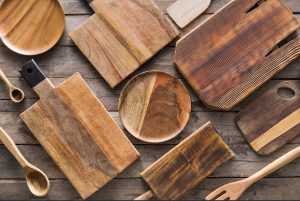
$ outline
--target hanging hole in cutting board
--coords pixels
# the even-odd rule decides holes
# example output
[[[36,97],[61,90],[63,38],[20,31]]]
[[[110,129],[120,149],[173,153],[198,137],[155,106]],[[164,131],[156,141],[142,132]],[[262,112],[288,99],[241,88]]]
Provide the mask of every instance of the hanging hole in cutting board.
[[[266,0],[261,0],[259,1],[253,6],[246,11],[246,13],[249,13],[253,11],[263,4],[264,3],[268,1]]]
[[[265,55],[265,57],[268,57],[270,55],[276,50],[280,48],[294,40],[299,37],[298,31],[296,31],[294,32],[289,35],[284,39],[277,44],[274,48]]]
[[[286,87],[282,87],[277,90],[277,94],[282,98],[286,100],[290,100],[294,98],[296,94],[294,90],[290,88]]]

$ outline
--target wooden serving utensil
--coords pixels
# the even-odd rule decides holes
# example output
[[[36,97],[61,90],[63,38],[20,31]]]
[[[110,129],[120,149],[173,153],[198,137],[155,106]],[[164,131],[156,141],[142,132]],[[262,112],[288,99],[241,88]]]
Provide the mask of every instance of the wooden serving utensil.
[[[48,193],[50,186],[49,180],[45,173],[40,170],[40,169],[36,167],[26,160],[17,147],[9,135],[0,127],[0,139],[5,146],[15,158],[21,166],[23,169],[26,180],[28,187],[32,194],[39,197],[44,196]]]
[[[233,200],[237,200],[247,188],[264,177],[270,174],[291,162],[299,157],[300,157],[300,147],[298,147],[287,153],[276,160],[261,170],[248,178],[245,179],[237,182],[230,183],[221,187],[214,191],[206,197],[206,200],[210,200],[214,199],[219,200],[227,200],[225,199]]]
[[[13,102],[17,103],[21,102],[24,98],[24,92],[20,89],[11,84],[11,83],[7,78],[1,69],[0,70],[0,79],[2,79],[6,86],[9,92],[9,95],[10,97]]]

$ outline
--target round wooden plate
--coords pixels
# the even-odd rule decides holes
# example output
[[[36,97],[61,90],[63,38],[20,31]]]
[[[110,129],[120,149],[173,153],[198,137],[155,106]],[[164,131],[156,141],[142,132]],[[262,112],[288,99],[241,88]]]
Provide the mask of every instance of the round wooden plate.
[[[129,81],[121,93],[118,105],[121,119],[125,127],[132,135],[141,140],[153,143],[163,142],[171,139],[181,132],[187,124],[190,115],[191,107],[191,102],[189,94],[183,83],[171,75],[163,72],[153,71],[149,71],[138,75]]]
[[[14,52],[24,55],[37,55],[45,52],[54,46],[60,38],[64,30],[65,22],[63,9],[57,0],[5,0],[0,7],[0,35],[4,44]]]

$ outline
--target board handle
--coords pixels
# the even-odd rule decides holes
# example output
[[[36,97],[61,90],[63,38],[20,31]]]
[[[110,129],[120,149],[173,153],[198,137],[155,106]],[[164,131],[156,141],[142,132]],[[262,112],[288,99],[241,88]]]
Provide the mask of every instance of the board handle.
[[[150,190],[148,191],[136,198],[133,200],[150,200],[153,196],[154,198],[154,195],[152,191]]]
[[[45,76],[44,74],[35,61],[32,58],[32,60],[26,63],[21,67],[20,66],[19,71],[21,74],[25,79],[28,84],[33,88],[47,78]]]

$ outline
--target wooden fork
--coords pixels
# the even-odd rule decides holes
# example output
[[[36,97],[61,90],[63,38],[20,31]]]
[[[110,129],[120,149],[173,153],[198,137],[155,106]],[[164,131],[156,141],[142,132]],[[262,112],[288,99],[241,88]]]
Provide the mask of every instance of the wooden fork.
[[[223,200],[227,199],[232,200],[237,200],[247,188],[259,180],[286,165],[296,159],[300,156],[300,147],[294,149],[286,154],[282,156],[267,166],[258,172],[246,179],[228,184],[221,187],[214,191],[206,197],[206,200],[213,200],[211,199],[219,200]]]

